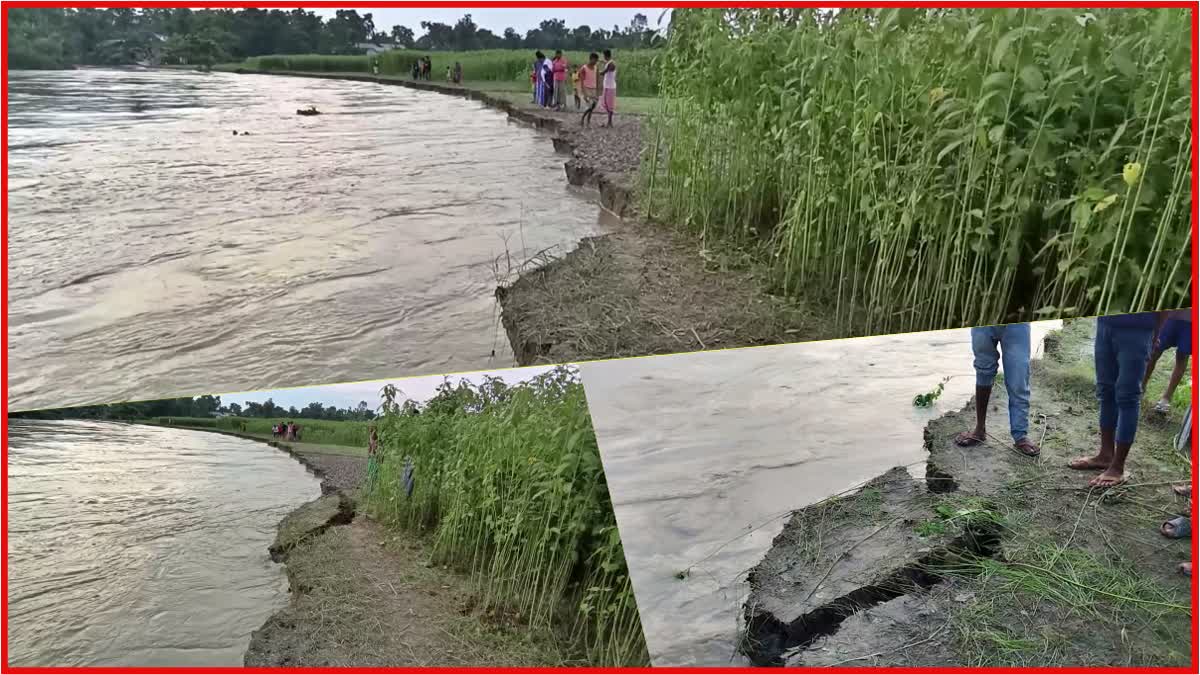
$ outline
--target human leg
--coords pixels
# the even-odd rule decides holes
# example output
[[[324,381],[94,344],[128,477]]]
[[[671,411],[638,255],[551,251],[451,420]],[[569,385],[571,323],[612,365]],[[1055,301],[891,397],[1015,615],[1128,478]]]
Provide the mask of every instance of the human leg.
[[[1039,449],[1028,437],[1028,425],[1030,390],[1031,329],[1028,322],[1004,326],[1000,338],[1005,378],[1005,384],[1009,399],[1008,404],[1010,433],[1018,450],[1029,455],[1039,454]]]
[[[976,424],[973,430],[958,434],[955,438],[955,443],[965,448],[983,443],[986,436],[986,415],[991,392],[1000,361],[1000,355],[997,349],[997,327],[977,327],[971,329],[972,348],[974,356],[973,364],[976,375],[976,393],[975,400]]]

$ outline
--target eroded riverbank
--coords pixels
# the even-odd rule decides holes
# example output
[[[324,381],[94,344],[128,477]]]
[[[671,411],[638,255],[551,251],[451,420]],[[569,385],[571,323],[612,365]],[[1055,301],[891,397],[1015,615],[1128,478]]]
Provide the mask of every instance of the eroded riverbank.
[[[322,496],[300,506],[282,519],[268,551],[272,560],[285,566],[290,595],[287,605],[270,616],[252,635],[243,660],[246,667],[341,667],[470,666],[495,665],[522,667],[575,665],[575,655],[565,652],[555,636],[536,633],[524,625],[520,616],[481,611],[470,579],[444,567],[432,564],[430,546],[421,537],[388,529],[368,518],[362,504],[361,486],[366,474],[365,450],[276,441],[234,431],[203,430],[259,441],[289,454],[320,480]]]
[[[353,82],[167,70],[125,70],[10,72],[10,343],[9,404],[16,411],[177,396],[217,390],[251,391],[283,386],[514,366],[495,302],[496,262],[521,261],[538,251],[569,250],[583,237],[605,232],[590,191],[561,183],[562,160],[542,133],[514,126],[507,117],[466,100]],[[294,110],[312,104],[324,114],[300,118]]]
[[[984,446],[965,450],[954,445],[954,435],[973,426],[973,404],[932,421],[925,430],[926,465],[923,478],[915,479],[903,468],[892,469],[853,494],[826,500],[795,512],[762,561],[749,574],[751,593],[743,608],[746,632],[741,648],[756,664],[796,666],[1184,666],[1190,662],[1190,581],[1177,573],[1177,564],[1190,558],[1190,541],[1168,541],[1158,532],[1161,522],[1187,509],[1169,487],[1189,480],[1189,465],[1171,444],[1178,420],[1146,414],[1129,463],[1134,476],[1129,485],[1105,490],[1088,488],[1091,473],[1066,468],[1072,457],[1092,454],[1098,433],[1090,345],[1093,320],[1069,321],[1061,335],[1047,341],[1047,358],[1034,362],[1031,408],[1038,418],[1032,429],[1044,439],[1042,457],[1033,460],[1013,451],[997,431]],[[995,389],[988,418],[1003,421],[1007,403],[1002,387]]]
[[[582,239],[575,249],[563,255],[541,255],[511,264],[495,294],[502,308],[501,319],[517,362],[520,366],[817,340],[832,337],[819,306],[773,293],[767,268],[749,254],[716,253],[705,249],[702,241],[672,226],[647,220],[638,208],[636,175],[642,150],[642,117],[618,112],[614,128],[580,128],[578,112],[549,112],[530,103],[515,102],[502,94],[453,85],[350,73],[292,73],[271,71],[263,74],[358,81],[400,86],[468,98],[507,113],[515,121],[551,132],[554,149],[570,157],[563,166],[568,184],[597,189],[601,206],[622,221],[612,232]]]

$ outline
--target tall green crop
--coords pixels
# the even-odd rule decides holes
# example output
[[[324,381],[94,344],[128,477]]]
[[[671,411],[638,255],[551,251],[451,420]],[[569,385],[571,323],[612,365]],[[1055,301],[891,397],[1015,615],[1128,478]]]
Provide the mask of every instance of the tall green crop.
[[[525,384],[510,386],[494,378],[477,387],[465,382],[442,385],[438,395],[424,406],[395,404],[392,392],[386,392],[385,415],[378,423],[381,462],[378,481],[368,489],[367,506],[383,523],[429,534],[437,560],[468,572],[477,583],[485,605],[513,608],[537,628],[568,627],[570,636],[598,665],[648,664],[648,656],[583,389],[574,372],[561,367]],[[411,495],[407,488],[406,477],[411,477]]]
[[[1040,9],[675,10],[668,47],[661,56],[664,107],[653,123],[643,176],[653,216],[685,224],[702,235],[765,251],[789,293],[822,296],[835,310],[836,323],[845,331],[873,333],[1186,306],[1190,287],[1191,135],[1188,13],[1178,9],[1098,9],[1091,11]]]

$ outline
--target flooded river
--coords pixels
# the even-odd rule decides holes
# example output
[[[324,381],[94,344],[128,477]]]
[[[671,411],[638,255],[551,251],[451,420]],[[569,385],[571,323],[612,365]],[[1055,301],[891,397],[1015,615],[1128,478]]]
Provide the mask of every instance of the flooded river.
[[[581,371],[652,660],[655,666],[708,666],[749,665],[735,653],[746,589],[745,573],[762,559],[789,512],[859,485],[895,466],[908,465],[915,476],[923,476],[923,428],[931,419],[964,406],[975,390],[969,330],[954,330],[582,364]],[[913,396],[930,391],[949,375],[945,391],[932,409],[913,408]],[[990,416],[989,430],[1007,438],[1007,413]],[[1039,347],[1046,332],[1061,322],[1035,323],[1034,338]],[[689,576],[681,581],[676,574],[691,567]]]
[[[513,261],[555,245],[571,248],[580,237],[599,232],[598,207],[564,181],[563,161],[544,134],[509,122],[506,115],[465,99],[371,83],[215,73],[83,70],[9,73],[9,404],[24,409],[514,366],[494,299],[494,259],[510,251]],[[310,104],[325,113],[309,118],[294,113]]]
[[[10,420],[8,460],[9,517],[8,642],[11,666],[240,666],[251,633],[288,600],[284,567],[271,562],[267,552],[279,520],[289,511],[320,494],[319,483],[296,460],[264,444],[210,433],[86,421],[50,422]]]

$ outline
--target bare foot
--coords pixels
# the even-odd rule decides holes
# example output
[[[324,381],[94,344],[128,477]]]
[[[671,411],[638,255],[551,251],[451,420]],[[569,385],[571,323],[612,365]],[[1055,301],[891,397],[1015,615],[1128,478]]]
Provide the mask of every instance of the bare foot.
[[[1105,488],[1118,486],[1126,482],[1129,477],[1122,471],[1118,472],[1114,472],[1110,469],[1106,469],[1103,473],[1090,481],[1088,484],[1094,487]]]
[[[1098,455],[1091,457],[1078,457],[1069,461],[1067,467],[1077,470],[1106,470],[1112,459],[1102,457]]]
[[[977,430],[958,433],[955,437],[953,442],[960,447],[972,447],[980,445],[984,442],[985,434]]]

